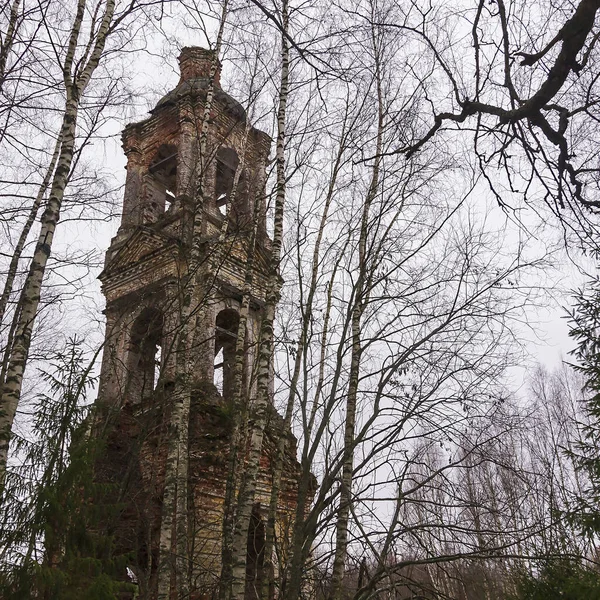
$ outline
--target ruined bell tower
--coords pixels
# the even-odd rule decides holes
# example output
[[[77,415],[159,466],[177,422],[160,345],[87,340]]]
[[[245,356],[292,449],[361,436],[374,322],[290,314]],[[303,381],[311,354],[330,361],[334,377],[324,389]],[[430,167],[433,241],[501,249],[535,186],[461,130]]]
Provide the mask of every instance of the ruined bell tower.
[[[180,79],[177,87],[161,99],[146,120],[125,127],[122,144],[128,161],[121,225],[108,250],[100,278],[106,301],[106,335],[97,406],[110,424],[97,476],[111,485],[123,508],[111,526],[117,550],[131,558],[124,575],[137,583],[139,598],[151,600],[157,597],[158,572],[175,548],[161,548],[169,426],[176,383],[178,337],[184,325],[192,332],[186,361],[191,389],[187,458],[189,583],[191,598],[211,598],[216,591],[220,574],[225,491],[231,445],[233,367],[243,295],[250,284],[242,375],[243,401],[251,405],[255,389],[255,366],[271,246],[265,224],[265,169],[271,142],[268,135],[250,125],[244,108],[220,87],[220,66],[211,51],[185,47],[180,54]],[[267,426],[254,509],[248,536],[246,598],[255,599],[269,574],[264,572],[264,533],[271,486],[271,462],[283,421],[273,408]],[[277,515],[278,544],[283,545],[296,507],[296,473],[295,444],[290,442]],[[198,282],[187,323],[182,323],[182,305],[190,280]],[[195,273],[188,273],[193,244],[198,244],[201,259]]]

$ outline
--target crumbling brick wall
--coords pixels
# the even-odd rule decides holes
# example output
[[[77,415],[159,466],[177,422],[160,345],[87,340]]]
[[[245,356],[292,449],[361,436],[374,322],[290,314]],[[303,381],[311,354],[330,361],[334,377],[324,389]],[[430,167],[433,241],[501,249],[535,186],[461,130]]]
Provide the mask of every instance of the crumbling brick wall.
[[[215,385],[215,353],[226,344],[218,336],[232,334],[236,329],[218,325],[222,316],[239,311],[246,272],[250,227],[257,208],[259,224],[254,258],[252,296],[247,332],[248,347],[244,378],[250,397],[253,393],[252,373],[266,284],[266,271],[272,246],[267,235],[263,210],[258,204],[264,187],[264,171],[271,140],[265,133],[247,126],[245,110],[221,88],[217,71],[214,106],[211,115],[207,157],[198,157],[198,140],[213,53],[197,48],[185,48],[180,58],[181,80],[176,88],[160,100],[148,119],[128,126],[123,133],[123,146],[128,159],[121,225],[108,250],[101,279],[106,300],[107,326],[98,404],[109,423],[105,449],[97,464],[98,479],[118,490],[119,516],[110,526],[116,549],[131,555],[131,568],[138,580],[140,598],[150,600],[156,596],[159,540],[166,457],[166,440],[175,379],[176,350],[183,279],[190,251],[194,212],[201,202],[203,228],[201,240],[204,256],[198,280],[204,281],[201,298],[194,311],[192,356],[185,357],[192,366],[193,393],[189,427],[190,550],[193,566],[191,576],[193,597],[209,597],[216,590],[221,566],[221,549],[226,480],[231,439],[232,410],[226,381],[220,391]],[[253,600],[263,577],[260,545],[270,499],[272,465],[283,421],[272,407],[266,432],[254,513],[249,534],[248,599]],[[294,444],[288,444],[276,526],[282,544],[296,509],[298,467]],[[231,193],[230,177],[239,164],[244,168],[237,196],[226,203],[219,199]],[[221,366],[222,377],[228,377],[227,366]],[[197,196],[201,177],[203,196]],[[225,220],[223,204],[231,211]]]

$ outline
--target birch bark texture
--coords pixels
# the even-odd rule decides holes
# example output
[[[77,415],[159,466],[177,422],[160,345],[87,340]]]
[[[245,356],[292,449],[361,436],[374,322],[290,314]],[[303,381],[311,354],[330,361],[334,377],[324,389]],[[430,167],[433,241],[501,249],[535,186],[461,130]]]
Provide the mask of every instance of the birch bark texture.
[[[277,119],[276,164],[276,193],[274,213],[273,237],[265,299],[265,306],[262,314],[259,340],[257,378],[257,395],[251,410],[252,415],[249,428],[249,447],[247,460],[237,496],[236,523],[233,538],[233,546],[231,600],[243,600],[245,595],[247,540],[254,501],[268,405],[272,400],[270,393],[270,385],[273,354],[273,331],[276,307],[279,300],[281,280],[279,271],[283,233],[283,221],[286,191],[285,153],[286,139],[286,111],[288,95],[290,60],[287,34],[289,22],[288,1],[283,0],[281,8],[281,71]]]
[[[29,234],[36,219],[51,180],[60,154],[61,144],[60,136],[55,143],[55,148],[43,179],[31,207],[26,221],[24,224],[12,254],[2,294],[0,297],[0,324],[4,323],[5,314],[8,302],[13,291],[13,287],[19,264]],[[10,355],[10,344],[7,344],[6,352]],[[0,387],[5,379],[4,378],[0,379]]]
[[[219,581],[219,599],[224,600],[230,595],[233,573],[233,539],[235,527],[236,492],[242,477],[245,460],[244,453],[247,439],[249,399],[249,389],[244,388],[244,367],[246,362],[247,342],[247,331],[255,268],[255,256],[259,224],[263,212],[265,178],[261,168],[261,176],[257,186],[257,192],[253,203],[252,224],[249,238],[246,244],[245,263],[245,271],[236,340],[232,380],[232,392],[233,422],[228,461],[225,489],[221,562],[221,571]],[[251,121],[250,117],[246,123],[242,144],[242,158],[236,170],[231,194],[227,202],[232,205],[236,198],[240,178],[245,162],[245,151]],[[227,209],[220,238],[221,243],[229,223],[228,216],[232,211]]]
[[[60,217],[62,204],[73,160],[78,115],[81,99],[101,59],[114,17],[115,0],[106,0],[102,17],[97,29],[86,42],[89,50],[84,63],[75,62],[76,51],[80,43],[80,34],[87,4],[85,0],[79,0],[71,29],[66,53],[62,66],[63,79],[65,88],[65,103],[60,135],[60,149],[47,203],[41,219],[41,226],[35,250],[21,295],[20,313],[0,399],[0,488],[4,480],[12,425],[21,395],[23,377],[27,362],[32,332],[41,295],[46,267],[52,250],[52,243]]]
[[[208,200],[205,188],[206,171],[211,159],[208,149],[209,127],[215,92],[215,80],[219,64],[218,59],[228,12],[228,1],[224,0],[222,7],[218,32],[209,73],[209,82],[200,123],[200,131],[197,139],[199,166],[195,171],[195,184],[193,202],[193,221],[190,254],[183,280],[181,294],[180,322],[176,345],[176,381],[168,435],[159,547],[158,600],[168,600],[173,594],[182,599],[189,597],[189,576],[191,560],[189,549],[188,525],[190,516],[188,511],[189,455],[189,423],[193,366],[191,343],[194,335],[193,316],[204,300],[204,288],[201,277],[201,267],[205,257],[203,252],[202,235],[205,206]]]

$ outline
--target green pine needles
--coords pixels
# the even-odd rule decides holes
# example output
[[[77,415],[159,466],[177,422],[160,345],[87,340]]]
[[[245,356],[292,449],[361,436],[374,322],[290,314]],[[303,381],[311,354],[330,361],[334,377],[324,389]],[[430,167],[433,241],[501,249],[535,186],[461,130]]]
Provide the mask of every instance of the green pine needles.
[[[48,370],[40,371],[40,382],[44,389],[32,402],[27,435],[15,437],[13,445],[14,464],[7,478],[3,496],[0,530],[0,597],[10,600],[42,599],[63,600],[86,598],[90,600],[113,600],[128,592],[134,597],[136,588],[127,577],[128,556],[116,553],[108,525],[120,509],[113,487],[96,481],[94,464],[103,440],[89,434],[93,418],[89,396],[97,381],[92,371],[96,356],[88,357],[80,339],[70,339],[63,351],[54,357]]]

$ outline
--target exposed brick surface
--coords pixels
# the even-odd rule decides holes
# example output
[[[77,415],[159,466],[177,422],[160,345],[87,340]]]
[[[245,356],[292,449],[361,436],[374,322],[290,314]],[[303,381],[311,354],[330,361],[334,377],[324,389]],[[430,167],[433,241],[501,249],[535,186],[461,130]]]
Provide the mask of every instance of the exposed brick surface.
[[[121,511],[111,527],[117,549],[131,554],[131,566],[139,580],[139,598],[151,600],[156,594],[156,576],[169,418],[175,380],[176,342],[183,276],[190,251],[195,193],[200,177],[204,177],[203,231],[202,292],[194,318],[192,356],[187,357],[192,367],[193,389],[189,429],[190,553],[193,559],[192,598],[211,598],[220,573],[223,510],[232,421],[231,404],[214,386],[215,326],[217,315],[224,310],[239,310],[245,272],[250,220],[258,197],[271,141],[266,134],[251,127],[244,147],[246,116],[244,109],[219,87],[219,72],[209,136],[209,155],[216,157],[221,148],[233,149],[245,162],[244,185],[230,207],[230,226],[222,237],[223,217],[216,202],[217,160],[207,161],[205,172],[201,173],[197,139],[208,86],[211,52],[196,48],[185,48],[180,59],[182,77],[176,89],[163,97],[147,120],[127,126],[123,134],[123,146],[128,159],[121,227],[106,254],[105,268],[100,277],[106,299],[107,330],[98,403],[112,418],[105,451],[98,463],[98,478],[118,486]],[[247,333],[249,345],[244,378],[252,396],[253,364],[264,297],[270,246],[262,214],[255,259],[253,295]],[[282,431],[283,421],[272,407],[266,433],[251,534],[256,540],[262,535],[271,488],[271,472],[278,434]],[[278,513],[278,543],[283,545],[295,510],[298,467],[294,443],[289,445]],[[160,346],[160,369],[154,368]]]

